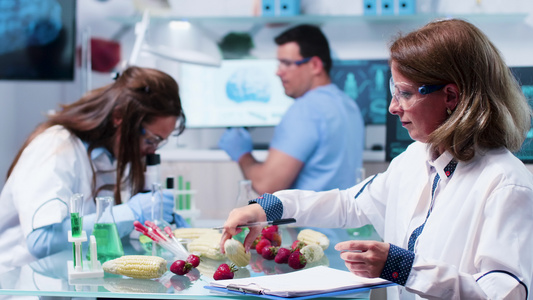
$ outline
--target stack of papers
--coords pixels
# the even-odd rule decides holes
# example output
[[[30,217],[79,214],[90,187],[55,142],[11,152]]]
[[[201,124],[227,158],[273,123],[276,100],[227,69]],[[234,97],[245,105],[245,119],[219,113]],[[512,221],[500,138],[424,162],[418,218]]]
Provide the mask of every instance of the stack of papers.
[[[324,266],[319,266],[311,268],[295,271],[290,273],[246,278],[227,280],[213,281],[206,288],[256,295],[269,295],[279,297],[300,297],[313,295],[317,296],[323,296],[327,293],[346,291],[353,293],[367,290],[371,288],[383,287],[395,284],[386,280],[378,278],[366,278],[355,275],[349,272],[335,269]]]

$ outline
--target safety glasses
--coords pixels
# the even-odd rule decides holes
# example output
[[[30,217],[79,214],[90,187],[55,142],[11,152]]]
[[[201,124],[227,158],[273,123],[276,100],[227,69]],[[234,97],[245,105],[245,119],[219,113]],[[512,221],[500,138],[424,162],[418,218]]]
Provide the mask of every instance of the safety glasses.
[[[408,83],[402,82],[394,83],[392,76],[389,81],[390,92],[392,96],[392,100],[397,102],[401,109],[405,110],[410,108],[419,102],[425,99],[427,95],[437,91],[445,87],[447,85],[423,85],[419,87],[415,87],[414,85]]]

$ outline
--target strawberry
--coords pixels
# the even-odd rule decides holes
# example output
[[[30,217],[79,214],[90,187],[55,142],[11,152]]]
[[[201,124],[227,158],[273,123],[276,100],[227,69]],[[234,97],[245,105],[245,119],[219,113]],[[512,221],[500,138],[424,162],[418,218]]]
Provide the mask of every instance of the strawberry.
[[[256,249],[256,246],[261,239],[262,239],[262,235],[261,234],[252,242],[251,249]]]
[[[265,246],[271,246],[271,244],[270,240],[263,238],[257,243],[256,248],[257,253],[261,255],[261,252]]]
[[[184,275],[190,271],[192,267],[192,264],[182,260],[175,260],[170,267],[170,271],[178,275]]]
[[[288,263],[288,259],[292,251],[286,248],[279,248],[277,253],[274,259],[275,262],[279,264],[283,264]]]
[[[272,241],[271,239],[272,246],[281,246],[281,242],[282,242],[281,236],[278,232],[272,234]]]
[[[192,254],[191,254],[187,257],[186,261],[191,264],[193,268],[197,268],[200,263],[200,257],[196,255]]]
[[[306,246],[306,243],[298,240],[295,240],[292,244],[291,249],[294,251],[299,250],[305,246]]]
[[[261,233],[263,237],[271,241],[273,241],[273,234],[278,233],[278,226],[276,225],[271,225],[273,226],[268,226],[263,228]]]
[[[267,260],[273,260],[277,254],[279,247],[270,246],[266,246],[262,249],[261,253],[262,257],[266,259]]]
[[[237,269],[232,263],[231,268],[228,264],[224,263],[218,267],[213,276],[214,279],[216,280],[233,279],[234,275],[234,271],[236,273]]]
[[[295,251],[289,256],[288,261],[288,265],[294,269],[299,269],[304,268],[307,263],[307,261],[304,255],[301,254],[299,250],[298,250],[296,251]]]

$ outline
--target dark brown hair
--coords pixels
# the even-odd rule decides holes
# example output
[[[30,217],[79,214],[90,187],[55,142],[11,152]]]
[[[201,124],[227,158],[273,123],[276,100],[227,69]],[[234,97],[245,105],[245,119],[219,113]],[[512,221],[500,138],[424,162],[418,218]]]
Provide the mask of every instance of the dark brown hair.
[[[139,147],[131,147],[140,144],[141,130],[141,123],[151,123],[156,117],[177,116],[179,125],[175,133],[180,134],[185,128],[185,117],[181,104],[177,83],[172,77],[160,71],[153,69],[134,67],[128,67],[112,84],[90,91],[79,100],[71,104],[63,105],[60,111],[50,116],[48,120],[38,126],[27,139],[15,158],[9,169],[8,178],[26,146],[38,135],[51,126],[60,125],[88,144],[88,158],[95,148],[102,147],[106,148],[113,154],[115,137],[120,133],[120,139],[115,150],[117,163],[116,184],[113,188],[116,203],[121,204],[120,192],[124,181],[130,184],[132,195],[143,190],[144,182],[144,166]],[[93,169],[93,197],[100,190],[107,187],[95,187],[96,175]],[[123,120],[120,126],[116,128],[112,119],[117,116]],[[130,173],[125,174],[128,164]]]

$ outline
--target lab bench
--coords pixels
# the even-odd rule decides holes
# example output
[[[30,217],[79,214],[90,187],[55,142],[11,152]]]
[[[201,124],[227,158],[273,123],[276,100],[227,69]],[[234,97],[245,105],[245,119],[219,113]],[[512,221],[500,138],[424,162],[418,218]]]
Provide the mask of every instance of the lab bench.
[[[134,279],[106,273],[103,278],[96,278],[78,279],[69,281],[66,262],[72,259],[72,251],[68,250],[47,257],[0,275],[0,295],[34,296],[77,297],[163,299],[258,299],[257,297],[245,296],[216,292],[203,288],[213,280],[209,270],[201,269],[203,274],[197,271],[192,271],[191,277],[175,275],[169,271],[159,279],[152,280],[146,279]],[[334,245],[341,241],[353,239],[379,240],[379,236],[374,231],[364,227],[358,230],[311,228],[326,234],[331,241],[323,259],[317,263],[338,269],[346,270],[344,263],[340,258],[338,251],[334,250]],[[288,266],[265,260],[253,250],[251,264],[239,270],[243,277],[269,275],[293,271]],[[123,239],[124,247],[126,254],[148,254],[137,239],[128,238]],[[280,226],[284,246],[288,248],[301,228],[285,226]],[[369,299],[371,291],[367,290],[359,293],[347,295],[350,299]],[[168,258],[163,255],[167,260],[170,267],[173,258]],[[214,268],[224,261],[213,263]]]

